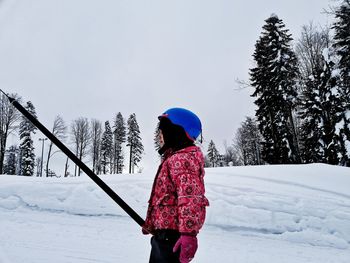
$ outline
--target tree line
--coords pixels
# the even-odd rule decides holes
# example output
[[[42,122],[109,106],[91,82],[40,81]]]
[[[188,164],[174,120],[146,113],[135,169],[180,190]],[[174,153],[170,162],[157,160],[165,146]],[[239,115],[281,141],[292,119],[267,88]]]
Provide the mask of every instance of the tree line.
[[[255,45],[255,51],[253,55],[255,66],[250,69],[250,85],[254,90],[252,97],[256,98],[255,103],[257,107],[255,118],[247,118],[237,132],[233,146],[227,147],[224,154],[219,154],[213,141],[210,142],[207,155],[207,166],[227,165],[229,163],[236,165],[274,164],[324,163],[336,165],[350,166],[350,15],[350,0],[343,0],[340,5],[331,11],[336,20],[331,26],[317,27],[311,23],[303,27],[301,36],[293,47],[292,37],[282,20],[276,15],[272,15],[265,20],[262,33]]]
[[[125,162],[125,148],[129,148],[129,165],[128,169],[129,173],[135,173],[135,168],[141,160],[144,149],[140,135],[140,130],[137,122],[135,113],[131,114],[126,122],[121,112],[118,112],[113,119],[112,127],[109,121],[102,122],[96,119],[90,119],[81,117],[72,121],[69,128],[61,116],[56,116],[51,131],[57,138],[69,144],[72,151],[82,161],[88,158],[91,164],[91,169],[97,174],[116,174],[124,172]],[[44,156],[42,150],[42,157],[36,157],[34,150],[33,136],[36,132],[36,127],[13,107],[5,96],[1,94],[0,97],[0,174],[5,174],[29,176],[43,176],[43,172],[46,177],[56,176],[56,174],[50,167],[50,160],[59,150],[54,146],[52,142],[49,142],[46,156]],[[74,174],[69,173],[69,161],[67,157],[64,169],[64,176],[81,176],[81,169],[75,165],[74,169]],[[11,134],[17,136],[19,140],[19,146],[13,145],[6,147],[8,138]],[[23,106],[36,118],[35,106],[29,101]],[[43,148],[46,138],[40,138]],[[20,101],[21,99],[15,94],[10,95]]]

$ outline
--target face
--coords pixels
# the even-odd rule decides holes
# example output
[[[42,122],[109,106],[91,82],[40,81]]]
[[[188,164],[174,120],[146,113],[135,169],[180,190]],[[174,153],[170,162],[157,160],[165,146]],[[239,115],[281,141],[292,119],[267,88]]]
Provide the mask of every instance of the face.
[[[164,139],[163,135],[162,130],[159,130],[158,140],[159,140],[160,147],[163,147],[165,142],[164,143]]]

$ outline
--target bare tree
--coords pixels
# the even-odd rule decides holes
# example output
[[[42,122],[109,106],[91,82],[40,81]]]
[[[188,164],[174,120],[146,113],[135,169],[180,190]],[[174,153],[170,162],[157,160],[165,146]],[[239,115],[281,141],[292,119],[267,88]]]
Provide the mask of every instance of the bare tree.
[[[75,149],[75,153],[78,158],[82,161],[82,159],[86,156],[88,152],[88,148],[91,138],[89,123],[88,119],[81,117],[75,120],[74,120],[71,126],[71,130],[73,142]],[[77,167],[75,164],[75,177],[77,173]],[[81,169],[79,167],[78,172],[78,176],[80,176]]]
[[[301,156],[304,162],[308,163],[317,162],[324,162],[332,164],[338,164],[341,153],[341,143],[336,132],[342,111],[339,93],[336,88],[338,85],[338,74],[334,74],[336,67],[337,58],[331,44],[330,28],[321,28],[313,26],[311,22],[309,25],[303,27],[302,34],[296,45],[296,53],[298,57],[300,70],[299,81],[300,90],[297,111],[298,123],[298,139],[301,151]]]
[[[91,147],[90,152],[92,159],[92,167],[94,173],[95,171],[98,175],[101,171],[100,156],[100,152],[102,133],[102,123],[96,119],[92,119],[91,122]]]
[[[7,140],[8,136],[18,128],[18,121],[20,117],[20,116],[19,112],[14,108],[5,95],[1,94],[0,95],[0,174],[4,173],[3,172],[3,166],[6,147]],[[16,98],[18,101],[19,97],[15,94],[11,94],[11,97]]]
[[[242,124],[242,125],[237,131],[235,139],[235,148],[239,156],[239,161],[246,165],[257,165],[262,164],[261,155],[261,136],[257,126],[256,122],[253,118],[247,117],[245,121]]]
[[[61,116],[56,116],[55,120],[53,125],[52,132],[58,139],[64,140],[66,137],[67,126],[66,126],[64,121]],[[49,175],[49,164],[50,158],[56,153],[61,151],[59,150],[52,152],[53,146],[53,145],[52,141],[50,141],[47,158],[46,167],[46,177],[50,176]]]
[[[224,142],[225,155],[224,153],[224,160],[225,166],[239,166],[242,164],[239,160],[238,156],[237,149],[234,149],[236,148],[232,146],[228,146],[226,140]]]
[[[323,54],[325,48],[328,48],[330,45],[330,28],[326,27],[322,28],[315,27],[311,21],[308,25],[304,25],[302,29],[301,37],[296,45],[295,51],[298,58],[298,61],[301,80],[305,82],[309,81],[310,77],[315,75],[319,71],[323,69],[325,62]]]

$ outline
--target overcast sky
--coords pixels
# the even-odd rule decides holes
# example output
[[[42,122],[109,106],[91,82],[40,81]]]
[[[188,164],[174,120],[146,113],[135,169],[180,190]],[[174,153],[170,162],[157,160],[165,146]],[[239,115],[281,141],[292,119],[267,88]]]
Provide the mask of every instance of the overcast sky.
[[[196,112],[203,122],[204,148],[212,138],[219,149],[223,150],[224,141],[231,145],[236,130],[246,116],[253,116],[255,111],[250,89],[239,90],[236,80],[248,80],[248,73],[253,64],[252,56],[255,43],[259,37],[265,20],[274,12],[284,21],[294,39],[298,39],[303,25],[312,21],[317,25],[323,26],[331,22],[333,18],[322,13],[323,9],[334,3],[327,0],[296,0],[292,1],[272,0],[241,1],[225,0],[178,0],[174,1],[156,0],[108,0],[100,1],[78,0],[2,0],[0,4],[0,86],[4,91],[21,95],[25,101],[33,101],[40,121],[50,129],[56,115],[61,115],[67,123],[78,117],[96,118],[102,121],[111,120],[119,110],[126,119],[132,113],[136,113],[140,127],[145,148],[144,160],[141,167],[155,169],[158,161],[154,153],[153,135],[158,115],[170,107],[184,107]]]

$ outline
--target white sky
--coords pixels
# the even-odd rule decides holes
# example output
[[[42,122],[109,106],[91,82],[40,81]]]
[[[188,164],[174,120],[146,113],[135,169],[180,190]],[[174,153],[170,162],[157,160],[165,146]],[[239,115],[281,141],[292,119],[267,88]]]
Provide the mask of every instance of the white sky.
[[[29,1],[3,0],[0,5],[0,84],[3,91],[19,93],[26,101],[31,100],[35,106],[40,121],[50,128],[56,115],[60,114],[68,124],[77,117],[97,118],[102,121],[111,120],[119,110],[125,118],[135,111],[139,123],[145,148],[143,167],[155,169],[157,161],[153,146],[153,135],[158,115],[170,107],[185,107],[197,113],[202,120],[206,142],[213,139],[221,151],[225,139],[230,145],[235,132],[245,117],[254,115],[253,99],[249,97],[253,90],[238,90],[236,79],[247,80],[249,69],[253,64],[252,56],[255,43],[259,37],[265,20],[274,12],[283,20],[295,39],[299,37],[302,26],[312,21],[323,26],[333,19],[322,13],[323,9],[334,3],[327,0],[296,0],[292,1],[270,0],[261,1],[203,0],[184,0],[170,1],[158,0],[138,1],[33,0]]]

